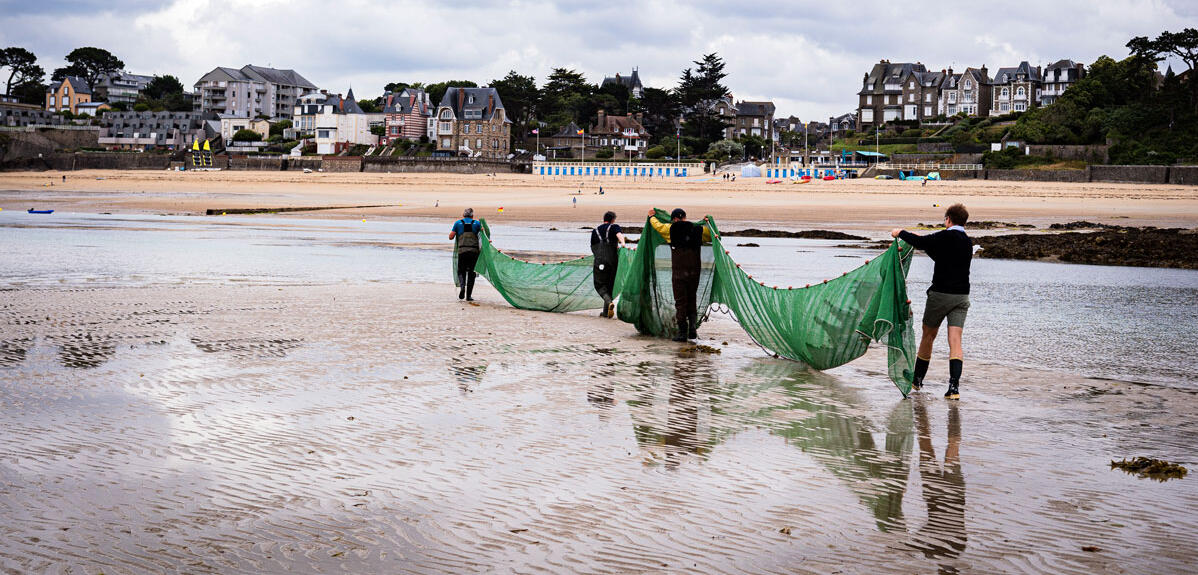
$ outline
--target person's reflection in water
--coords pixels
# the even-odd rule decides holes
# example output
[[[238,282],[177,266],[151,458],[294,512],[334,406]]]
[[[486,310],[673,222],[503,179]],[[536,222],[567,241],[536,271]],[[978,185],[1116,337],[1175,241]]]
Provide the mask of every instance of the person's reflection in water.
[[[960,435],[960,420],[957,403],[948,401],[948,440],[943,467],[938,464],[932,444],[930,426],[923,398],[914,398],[914,410],[919,436],[919,470],[923,488],[922,492],[928,509],[928,521],[925,527],[916,534],[917,542],[912,545],[923,552],[929,559],[956,559],[965,550],[967,538],[965,526],[965,484],[959,457]],[[939,573],[957,573],[956,567],[941,563]]]
[[[598,371],[592,375],[596,382],[587,390],[587,402],[598,409],[598,416],[601,421],[606,421],[615,402],[615,396],[614,392],[615,386],[614,379],[617,374],[614,369],[605,368]]]
[[[460,392],[464,395],[473,392],[473,388],[478,386],[481,382],[488,366],[486,360],[473,360],[478,363],[469,364],[464,360],[460,358],[452,358],[450,361],[449,370],[457,379]]]
[[[699,419],[699,400],[698,393],[711,375],[709,362],[696,356],[694,352],[681,352],[674,363],[667,408],[667,421],[663,439],[665,450],[665,465],[667,469],[676,469],[687,453],[701,455],[706,451],[704,443],[700,440]]]

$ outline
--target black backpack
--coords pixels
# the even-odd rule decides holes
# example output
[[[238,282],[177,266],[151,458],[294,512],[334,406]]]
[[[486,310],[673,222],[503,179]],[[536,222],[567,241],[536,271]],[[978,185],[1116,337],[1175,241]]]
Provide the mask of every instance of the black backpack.
[[[457,248],[459,253],[480,253],[480,245],[478,235],[474,230],[474,221],[468,222],[464,219],[462,219],[463,231],[458,236]]]

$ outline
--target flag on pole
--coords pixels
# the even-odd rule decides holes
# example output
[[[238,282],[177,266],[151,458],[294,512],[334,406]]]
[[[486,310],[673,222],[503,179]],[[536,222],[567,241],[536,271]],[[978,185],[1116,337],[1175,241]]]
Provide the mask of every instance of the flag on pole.
[[[500,206],[500,207],[497,208],[497,212],[499,213],[503,213],[504,208]]]
[[[532,134],[539,134],[539,129],[533,129],[532,132]]]
[[[580,129],[577,131],[577,135],[582,135],[584,134],[584,130]]]

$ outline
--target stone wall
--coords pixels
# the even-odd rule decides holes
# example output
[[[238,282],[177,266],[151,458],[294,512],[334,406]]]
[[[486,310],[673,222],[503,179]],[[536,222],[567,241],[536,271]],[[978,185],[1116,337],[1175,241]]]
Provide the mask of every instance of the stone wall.
[[[286,163],[286,169],[293,171],[301,171],[306,168],[315,171],[320,170],[322,166],[322,158],[318,156],[303,156],[299,157],[288,157]]]
[[[363,158],[360,156],[324,156],[321,167],[324,172],[361,172],[363,165]]]
[[[519,166],[506,161],[486,160],[482,159],[449,157],[445,158],[383,157],[365,157],[363,161],[363,171],[377,173],[430,172],[474,174],[489,173],[501,173],[519,171]]]
[[[1169,183],[1179,185],[1198,185],[1198,166],[1171,166],[1169,169]]]
[[[1092,165],[1087,169],[1090,173],[1090,181],[1149,183],[1162,184],[1168,181],[1169,166],[1120,166]]]
[[[1050,170],[986,169],[984,179],[1002,181],[1033,181],[1056,182],[1089,182],[1089,176],[1086,170]]]
[[[283,157],[251,157],[233,155],[229,161],[229,170],[248,170],[279,171],[287,169],[287,164]]]
[[[1027,145],[1030,155],[1043,156],[1064,160],[1081,160],[1093,163],[1103,163],[1109,160],[1109,147],[1105,145]]]
[[[15,130],[0,130],[0,162],[22,159],[35,158],[40,154],[44,157],[59,150],[98,147],[100,128],[72,127],[59,128],[30,128]]]

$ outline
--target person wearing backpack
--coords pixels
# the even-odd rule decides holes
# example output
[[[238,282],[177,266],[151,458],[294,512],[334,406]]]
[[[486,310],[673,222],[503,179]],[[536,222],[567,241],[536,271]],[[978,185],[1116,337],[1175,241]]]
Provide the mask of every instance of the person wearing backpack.
[[[603,317],[614,318],[615,314],[612,301],[619,256],[618,249],[626,246],[625,239],[621,227],[615,223],[616,215],[614,211],[607,211],[604,215],[602,224],[592,230],[591,239],[591,249],[594,257],[593,266],[593,280],[596,291],[603,300],[603,308],[599,315]]]
[[[456,237],[455,248],[457,256],[457,275],[460,288],[458,298],[473,302],[472,293],[477,275],[474,270],[480,253],[479,233],[481,232],[481,222],[473,219],[473,208],[466,208],[461,219],[455,222],[448,236],[453,241]]]

